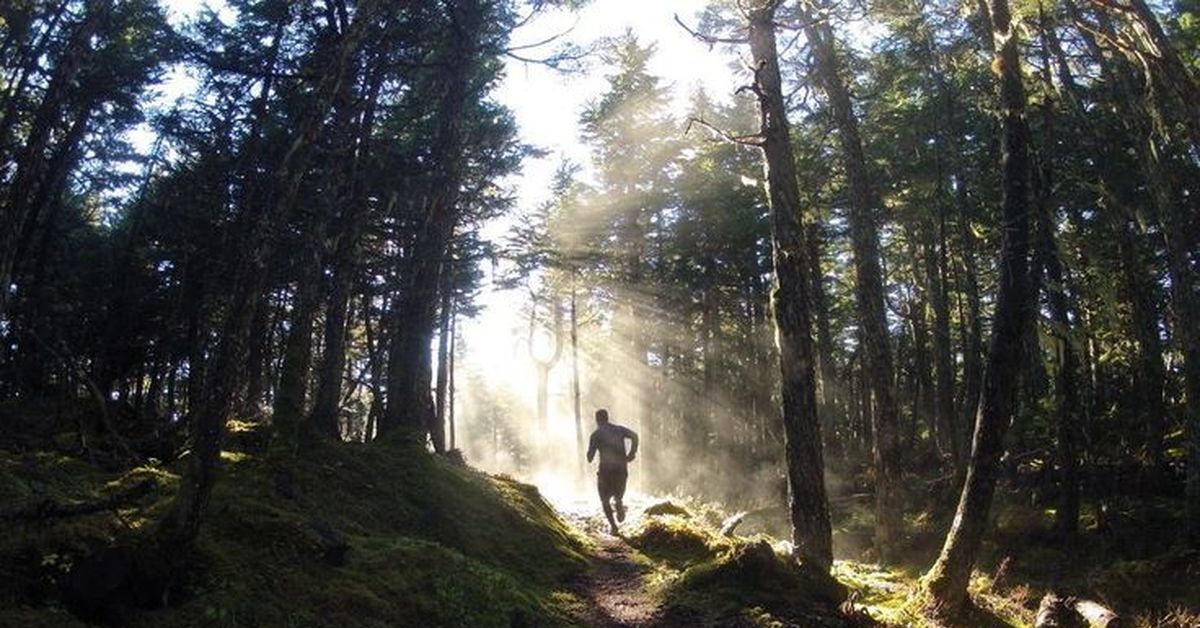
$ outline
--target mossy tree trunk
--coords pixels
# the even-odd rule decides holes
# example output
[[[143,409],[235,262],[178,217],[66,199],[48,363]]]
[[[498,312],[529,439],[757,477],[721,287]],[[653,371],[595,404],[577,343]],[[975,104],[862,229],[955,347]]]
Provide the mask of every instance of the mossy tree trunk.
[[[775,32],[775,13],[780,1],[766,0],[748,11],[750,45],[755,69],[754,89],[759,101],[760,122],[770,204],[775,283],[771,295],[782,384],[784,436],[793,542],[797,555],[804,561],[827,572],[832,563],[831,527],[823,475],[822,445],[816,400],[815,353],[811,331],[805,242],[798,187],[779,70]]]
[[[983,387],[977,414],[971,458],[956,514],[939,557],[923,579],[932,609],[951,614],[961,612],[967,599],[967,586],[985,530],[999,472],[1004,436],[1012,418],[1025,329],[1030,319],[1026,311],[1029,306],[1028,268],[1030,193],[1029,131],[1025,117],[1026,101],[1016,37],[1007,0],[988,0],[995,55],[994,67],[999,75],[999,89],[1003,131],[1002,164],[1003,189],[1002,216],[1003,237],[999,265],[998,295]]]

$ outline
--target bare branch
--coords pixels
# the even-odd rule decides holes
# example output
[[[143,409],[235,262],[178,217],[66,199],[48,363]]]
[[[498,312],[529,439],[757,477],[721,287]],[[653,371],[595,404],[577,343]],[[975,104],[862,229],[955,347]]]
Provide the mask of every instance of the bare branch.
[[[679,16],[678,14],[674,14],[674,21],[694,38],[707,44],[711,50],[716,44],[747,44],[749,40],[742,38],[722,38],[701,33],[688,26]]]
[[[829,20],[828,15],[819,15],[807,21],[798,23],[787,23],[778,21],[774,21],[773,24],[778,29],[794,31],[801,31],[805,29]]]
[[[511,51],[503,53],[508,57],[521,62],[526,63],[541,65],[552,68],[556,68],[561,64],[569,62],[578,61],[588,56],[591,51],[581,51],[577,53],[565,54],[557,54],[542,58],[533,58],[517,54]]]
[[[707,129],[713,134],[726,141],[742,145],[761,147],[764,143],[764,138],[761,134],[741,135],[734,135],[724,130],[712,125],[700,117],[691,116],[688,120],[688,124],[684,131],[685,135],[691,130],[693,124],[697,124]]]
[[[1094,36],[1099,43],[1108,45],[1111,48],[1122,52],[1140,55],[1149,53],[1138,49],[1133,43],[1119,36],[1115,39],[1107,34],[1098,30],[1083,22],[1077,20],[1075,23],[1076,27]]]
[[[537,42],[509,47],[505,51],[511,53],[511,52],[536,48],[549,44],[567,35],[573,31],[578,24],[578,17],[573,25],[558,33]]]

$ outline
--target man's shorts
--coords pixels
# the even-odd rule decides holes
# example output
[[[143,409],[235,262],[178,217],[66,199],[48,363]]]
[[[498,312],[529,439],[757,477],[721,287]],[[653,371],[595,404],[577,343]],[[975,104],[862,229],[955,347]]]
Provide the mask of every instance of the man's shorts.
[[[598,472],[598,491],[602,498],[612,497],[614,496],[620,498],[625,494],[628,472],[626,468],[611,468],[607,469],[601,468]]]

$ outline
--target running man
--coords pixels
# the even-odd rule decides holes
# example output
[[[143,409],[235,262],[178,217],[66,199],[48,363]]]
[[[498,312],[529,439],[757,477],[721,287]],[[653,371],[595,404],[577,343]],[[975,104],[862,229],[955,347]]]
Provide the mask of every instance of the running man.
[[[590,437],[587,459],[590,464],[599,450],[600,458],[597,480],[598,491],[602,504],[604,513],[610,525],[611,532],[614,536],[619,534],[618,521],[624,522],[625,508],[622,500],[625,492],[628,474],[627,464],[635,459],[638,448],[639,439],[637,434],[629,428],[609,422],[608,410],[599,408],[595,413],[597,427]],[[616,517],[614,521],[613,507],[609,502],[610,498],[615,500]],[[625,446],[625,439],[631,440],[631,445],[627,453]]]

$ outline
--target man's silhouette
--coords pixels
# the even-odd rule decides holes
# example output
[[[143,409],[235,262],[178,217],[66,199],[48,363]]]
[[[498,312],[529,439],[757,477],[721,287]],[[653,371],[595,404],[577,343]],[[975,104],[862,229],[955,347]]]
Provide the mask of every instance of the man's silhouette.
[[[591,434],[587,456],[588,463],[593,461],[595,454],[599,452],[600,458],[597,480],[598,491],[605,515],[609,523],[612,534],[617,535],[619,531],[617,521],[623,521],[625,516],[625,508],[622,500],[625,492],[628,474],[627,463],[634,461],[638,448],[638,435],[633,431],[623,426],[610,423],[607,409],[598,409],[595,414],[597,429]],[[615,500],[616,518],[614,521],[613,508],[609,502],[610,498]],[[631,445],[627,453],[625,446],[625,439],[631,440]]]

